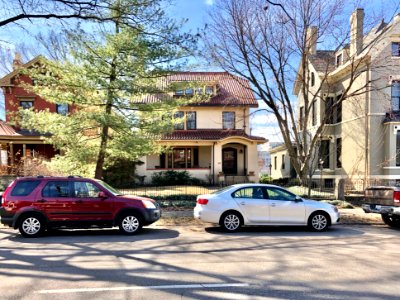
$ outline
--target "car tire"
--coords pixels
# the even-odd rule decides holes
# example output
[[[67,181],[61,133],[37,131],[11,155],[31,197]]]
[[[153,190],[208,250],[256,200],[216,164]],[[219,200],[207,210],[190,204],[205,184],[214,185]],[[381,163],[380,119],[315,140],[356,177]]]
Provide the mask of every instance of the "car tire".
[[[328,214],[323,212],[315,212],[309,217],[308,224],[309,228],[313,231],[317,231],[319,232],[327,230],[327,227],[328,229],[330,223]]]
[[[19,222],[19,230],[22,236],[29,238],[32,238],[37,237],[42,235],[46,228],[45,227],[45,222],[43,217],[37,214],[27,214],[23,216],[22,216]]]
[[[381,217],[384,223],[389,226],[392,227],[396,228],[400,228],[400,218],[398,218],[398,217],[386,214],[382,214]]]
[[[242,218],[242,217],[239,213],[235,212],[227,212],[221,218],[221,220],[220,224],[224,230],[224,231],[229,232],[234,232],[239,231],[243,223]]]
[[[141,229],[143,225],[143,221],[141,216],[139,214],[135,213],[126,213],[120,218],[119,225],[119,229],[123,234],[130,235],[137,234]]]

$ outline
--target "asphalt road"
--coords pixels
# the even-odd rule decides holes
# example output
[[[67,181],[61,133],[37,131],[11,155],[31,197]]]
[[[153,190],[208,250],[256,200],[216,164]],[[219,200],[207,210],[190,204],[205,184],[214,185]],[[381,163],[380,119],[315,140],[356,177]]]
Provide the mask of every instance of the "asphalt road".
[[[227,234],[214,227],[185,226],[165,227],[154,226],[143,230],[140,235],[127,237],[119,234],[117,230],[56,231],[37,239],[24,239],[14,230],[0,228],[0,299],[223,299],[400,299],[400,231],[383,226],[353,225],[339,225],[323,233],[310,232],[303,228],[248,228],[239,233]]]

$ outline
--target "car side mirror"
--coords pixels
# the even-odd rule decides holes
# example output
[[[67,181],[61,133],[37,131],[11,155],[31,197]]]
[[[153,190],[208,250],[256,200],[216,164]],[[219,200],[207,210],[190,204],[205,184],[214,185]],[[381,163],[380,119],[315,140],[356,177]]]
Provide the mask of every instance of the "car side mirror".
[[[106,199],[107,197],[106,193],[102,191],[101,190],[98,194],[98,198]]]
[[[294,201],[297,202],[302,202],[303,201],[301,197],[297,196],[296,196]]]

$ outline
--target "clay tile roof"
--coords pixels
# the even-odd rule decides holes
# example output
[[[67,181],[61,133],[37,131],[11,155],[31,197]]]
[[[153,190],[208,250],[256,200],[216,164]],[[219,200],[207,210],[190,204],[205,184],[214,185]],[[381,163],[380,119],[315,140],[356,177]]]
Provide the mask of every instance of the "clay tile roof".
[[[5,122],[0,120],[0,136],[12,136],[16,137],[21,136],[19,137],[26,136],[30,136],[32,137],[37,136],[37,137],[44,136],[48,136],[48,134],[41,134],[38,132],[32,130],[22,129],[17,129],[9,124]]]
[[[310,55],[310,60],[317,72],[328,73],[334,70],[335,68],[335,51],[322,50],[318,50],[315,55]]]
[[[211,129],[198,129],[196,130],[176,130],[173,132],[164,136],[161,140],[165,141],[166,140],[221,140],[230,137],[243,137],[251,140],[265,142],[265,138],[256,136],[247,135],[244,130],[233,130]]]
[[[168,84],[182,82],[204,82],[204,85],[210,84],[211,85],[216,85],[217,89],[217,93],[209,101],[189,105],[194,106],[243,106],[258,107],[258,104],[251,89],[248,81],[244,79],[231,74],[227,72],[181,72],[169,75],[163,80],[162,84],[165,88]],[[147,103],[152,103],[160,101],[163,99],[168,98],[168,96],[156,95],[148,95],[143,101]]]

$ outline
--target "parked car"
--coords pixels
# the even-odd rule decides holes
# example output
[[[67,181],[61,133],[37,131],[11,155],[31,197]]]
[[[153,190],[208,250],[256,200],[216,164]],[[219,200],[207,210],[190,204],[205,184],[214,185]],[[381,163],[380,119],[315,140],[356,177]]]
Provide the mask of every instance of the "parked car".
[[[242,225],[288,225],[292,226],[297,225],[303,226],[308,225],[312,230],[319,231],[325,230],[331,225],[338,223],[340,219],[340,215],[336,207],[326,203],[310,200],[303,199],[288,191],[278,186],[263,184],[237,184],[222,189],[210,194],[198,196],[196,206],[194,209],[194,217],[205,222],[215,223],[223,227],[226,231],[231,232],[238,231]]]
[[[390,186],[371,186],[366,189],[364,195],[364,203],[361,205],[365,213],[376,213],[380,214],[383,221],[388,225],[392,227],[396,227],[400,228],[400,187]]]
[[[144,225],[148,225],[158,220],[161,216],[161,211],[158,203],[152,199],[134,196],[124,196],[103,181],[71,176],[67,177],[47,177],[39,176],[34,177],[19,178],[10,184],[3,194],[0,210],[1,223],[19,230],[24,237],[35,237],[41,235],[46,229],[64,227],[75,228],[108,227],[119,226],[120,231],[125,234],[136,234]]]

